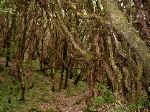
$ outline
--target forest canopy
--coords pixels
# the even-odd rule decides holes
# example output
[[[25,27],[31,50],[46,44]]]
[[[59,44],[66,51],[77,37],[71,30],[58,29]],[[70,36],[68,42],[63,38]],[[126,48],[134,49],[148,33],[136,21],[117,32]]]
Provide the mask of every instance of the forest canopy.
[[[141,96],[145,96],[143,100],[149,101],[143,104],[143,108],[150,108],[150,82],[150,0],[0,0],[0,83],[2,78],[8,76],[19,82],[20,87],[19,88],[20,100],[24,102],[26,101],[26,92],[31,90],[28,88],[36,88],[34,81],[42,73],[46,79],[51,78],[49,79],[51,90],[55,93],[57,91],[61,92],[65,89],[69,88],[72,84],[78,87],[81,86],[79,82],[83,82],[88,85],[86,89],[85,102],[87,107],[92,107],[92,98],[104,96],[109,93],[116,99],[112,101],[122,105],[141,100]],[[101,89],[97,89],[97,85],[99,85]],[[11,101],[11,97],[7,100]],[[38,76],[33,75],[38,73]],[[103,91],[107,88],[108,91]]]

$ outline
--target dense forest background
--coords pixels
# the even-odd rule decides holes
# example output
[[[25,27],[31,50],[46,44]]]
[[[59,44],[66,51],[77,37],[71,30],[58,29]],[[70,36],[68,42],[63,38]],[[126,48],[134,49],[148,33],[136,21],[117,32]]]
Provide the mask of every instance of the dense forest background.
[[[150,107],[150,0],[0,0],[0,112],[136,112],[147,112]]]

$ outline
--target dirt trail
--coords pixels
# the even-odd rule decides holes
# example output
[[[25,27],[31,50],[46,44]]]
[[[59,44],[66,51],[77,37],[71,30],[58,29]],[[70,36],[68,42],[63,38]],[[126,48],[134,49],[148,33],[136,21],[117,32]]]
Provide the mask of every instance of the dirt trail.
[[[41,110],[46,112],[49,108],[50,108],[58,112],[84,112],[84,111],[86,107],[84,93],[73,96],[69,96],[69,97],[65,95],[66,94],[62,92],[58,94],[56,98],[57,99],[55,99],[52,101],[48,103],[46,103],[41,106]]]
[[[56,104],[58,109],[62,112],[83,112],[84,109],[85,111],[86,105],[84,100],[85,98],[83,93],[75,96],[66,97],[62,92],[61,95],[60,93],[56,99],[56,103],[54,104]]]

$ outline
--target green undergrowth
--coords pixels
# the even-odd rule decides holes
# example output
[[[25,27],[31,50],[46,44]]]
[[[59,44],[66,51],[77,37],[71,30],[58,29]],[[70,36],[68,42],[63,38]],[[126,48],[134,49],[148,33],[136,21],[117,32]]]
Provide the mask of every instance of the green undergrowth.
[[[56,96],[51,91],[50,81],[45,76],[35,73],[33,75],[34,79],[33,82],[34,85],[32,89],[26,89],[25,96],[25,102],[21,102],[20,99],[20,83],[14,78],[7,75],[4,76],[4,75],[0,77],[4,77],[3,81],[0,86],[0,112],[27,112],[33,109],[33,110],[37,110],[39,109],[35,109],[41,104],[45,102],[48,102],[54,98]]]
[[[88,89],[87,84],[84,82],[80,81],[78,84],[78,86],[73,85],[69,84],[72,86],[70,86],[65,90],[65,94],[68,96],[73,96],[78,94],[83,93]]]
[[[130,103],[129,102],[125,104],[118,104],[115,102],[115,98],[112,92],[112,90],[111,92],[107,85],[96,85],[96,89],[99,90],[101,90],[103,94],[102,96],[94,96],[96,97],[92,98],[92,102],[90,106],[88,107],[87,108],[85,112],[101,112],[97,110],[101,108],[105,108],[105,112],[107,109],[107,112],[134,112],[139,109],[140,110],[147,107],[150,107],[150,101],[145,100],[147,99],[147,97],[143,95],[139,96],[139,98],[134,101]]]
[[[24,80],[26,84],[25,98],[25,102],[20,101],[20,82],[13,77],[8,75],[8,70],[7,68],[0,70],[0,112],[45,112],[40,107],[44,104],[52,104],[54,100],[55,102],[57,97],[57,96],[60,92],[64,93],[67,97],[78,95],[85,92],[88,88],[86,83],[83,81],[79,81],[78,86],[74,86],[74,80],[69,79],[68,82],[68,88],[66,89],[62,89],[59,93],[58,89],[60,74],[56,74],[54,78],[55,82],[55,92],[52,92],[52,82],[50,74],[46,75],[39,71],[37,73],[37,71],[33,73],[33,87],[31,88],[28,87],[29,85],[26,80]],[[102,91],[103,95],[101,96],[95,96],[91,101],[91,106],[86,108],[86,112],[97,112],[97,109],[101,108],[103,106],[109,110],[108,112],[133,112],[138,109],[141,109],[145,107],[145,105],[150,106],[150,102],[146,101],[145,100],[145,96],[139,98],[136,102],[124,105],[116,105],[115,103],[115,99],[111,90],[110,90],[106,84],[102,85],[96,84],[96,91]],[[48,108],[46,112],[55,112],[52,108]]]
[[[96,86],[96,90],[99,91],[101,91],[103,95],[101,96],[96,96],[92,98],[91,104],[88,108],[87,106],[86,112],[97,112],[98,107],[100,107],[106,104],[109,104],[114,102],[115,100],[115,99],[112,93],[109,89],[107,85],[101,85],[97,84]]]
[[[57,95],[59,92],[57,88],[58,88],[58,86],[59,82],[55,82],[55,92],[52,92],[52,87],[51,78],[50,76],[46,76],[41,72],[34,72],[33,75],[33,86],[34,87],[30,88],[27,86],[29,85],[26,80],[24,80],[26,84],[25,98],[25,102],[20,101],[20,82],[13,77],[9,76],[7,72],[6,73],[7,69],[6,71],[0,72],[0,112],[42,112],[41,108],[41,104],[42,105],[45,103],[51,104],[51,101],[53,101],[56,99]],[[62,89],[62,91],[66,93],[67,96],[70,96],[79,94],[87,90],[87,85],[83,82],[80,81],[78,84],[78,87],[76,87],[72,84],[70,83],[74,82],[70,80],[68,85],[69,85],[67,89]],[[49,108],[46,112],[55,112],[53,109]],[[58,78],[57,75],[56,78]],[[55,80],[58,81],[60,80]]]
[[[147,100],[145,100],[142,98],[140,99],[135,102],[130,103],[128,104],[120,105],[116,105],[109,110],[108,112],[136,112],[137,110],[141,110],[145,108],[145,106],[146,108],[145,103],[147,103],[146,105],[148,106],[148,103],[146,101]],[[146,112],[144,111],[139,111],[142,112]]]

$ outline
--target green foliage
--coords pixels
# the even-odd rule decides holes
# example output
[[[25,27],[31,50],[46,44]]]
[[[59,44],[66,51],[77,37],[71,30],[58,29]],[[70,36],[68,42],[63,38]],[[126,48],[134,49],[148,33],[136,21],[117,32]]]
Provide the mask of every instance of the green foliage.
[[[40,68],[40,63],[38,59],[32,61],[34,71],[35,70],[39,70]]]
[[[78,86],[78,90],[82,92],[85,92],[86,91],[88,87],[87,83],[83,82],[84,81],[79,81]]]
[[[42,111],[36,108],[32,108],[28,111],[31,112],[42,112]]]
[[[113,106],[111,109],[110,108],[108,112],[134,112],[139,109],[142,109],[149,106],[150,102],[146,100],[144,99],[146,99],[145,96],[140,96],[142,97],[138,97],[140,98],[134,102],[127,104],[121,105],[117,105]]]
[[[97,90],[101,90],[103,94],[103,96],[97,96],[93,98],[92,99],[92,104],[89,108],[88,106],[86,110],[88,112],[96,112],[97,108],[101,106],[106,104],[111,103],[114,101],[114,98],[111,91],[109,89],[107,85],[101,85],[97,84],[96,87]]]
[[[143,97],[138,98],[140,99],[138,100],[135,102],[134,102],[127,106],[127,107],[131,112],[137,110],[138,109],[142,109],[142,108],[150,106],[150,102],[144,99],[146,98],[142,96]]]
[[[16,97],[18,95],[19,89],[19,82],[12,77],[8,76],[5,74],[7,76],[3,76],[4,78],[3,82],[0,84],[0,105],[1,103],[0,107],[0,111],[14,112],[12,110],[12,108],[17,108],[18,103],[19,103],[18,101],[14,102],[14,100],[17,100]]]
[[[92,106],[88,107],[85,111],[86,112],[97,112],[97,111],[96,107]]]
[[[0,7],[3,8],[7,7],[7,3],[6,0],[0,0]]]
[[[70,87],[68,88],[67,88],[66,92],[67,96],[72,96],[76,94],[74,91],[75,89]]]
[[[11,1],[7,0],[0,0],[0,14],[1,12],[4,13],[11,13],[11,14],[15,11],[16,7],[16,6],[11,3]]]
[[[86,91],[87,89],[88,88],[86,83],[82,81],[79,81],[78,86],[79,87],[77,87],[73,85],[67,88],[66,91],[66,95],[69,96],[74,96],[74,95],[82,93]]]
[[[96,85],[97,87],[96,86],[97,90],[102,91],[103,95],[102,97],[103,97],[104,102],[109,103],[111,103],[115,100],[113,95],[112,92],[107,85],[100,85],[98,84]]]
[[[0,48],[0,56],[5,57],[5,49],[4,48]]]
[[[94,97],[92,100],[92,103],[94,107],[97,107],[103,105],[105,102],[106,104],[104,97],[100,96],[96,96],[98,97]]]
[[[51,108],[50,108],[46,111],[49,112],[57,112]]]
[[[39,73],[34,73],[33,75],[34,79],[33,82],[35,87],[31,88],[33,89],[27,89],[26,87],[25,98],[25,102],[21,102],[20,99],[20,84],[15,78],[8,76],[5,75],[4,78],[5,76],[3,83],[0,84],[0,112],[6,111],[7,112],[28,112],[30,110],[32,112],[40,112],[40,109],[37,107],[43,103],[47,102],[54,98],[54,96],[56,95],[52,94],[50,84],[48,86],[47,84],[49,81],[47,77],[37,74]]]

